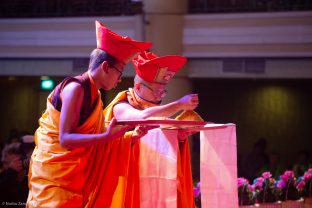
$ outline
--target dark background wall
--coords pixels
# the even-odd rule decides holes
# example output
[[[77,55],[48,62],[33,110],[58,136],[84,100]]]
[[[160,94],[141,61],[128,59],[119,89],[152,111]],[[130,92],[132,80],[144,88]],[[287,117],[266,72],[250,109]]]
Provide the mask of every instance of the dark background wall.
[[[251,151],[254,144],[259,138],[265,138],[267,142],[266,153],[276,152],[280,154],[281,158],[281,162],[286,168],[290,168],[297,158],[297,152],[301,150],[307,150],[311,155],[312,151],[312,140],[311,136],[312,118],[312,80],[260,80],[244,79],[240,80],[198,79],[193,82],[194,92],[199,92],[200,101],[198,112],[204,117],[206,121],[212,121],[218,123],[235,123],[237,126],[237,133],[238,153],[239,159],[242,158]],[[192,145],[194,163],[199,163],[199,139],[197,134]]]
[[[39,91],[39,79],[36,83],[36,79],[31,78],[11,77],[0,77],[0,94],[1,100],[0,104],[1,114],[0,122],[1,128],[0,134],[1,138],[1,141],[5,141],[9,135],[10,130],[15,128],[21,131],[28,131],[32,132],[35,128],[39,113],[39,102],[38,102],[40,94]]]
[[[6,76],[2,76],[0,79],[0,95],[1,99],[0,106],[1,113],[0,120],[1,131],[0,132],[0,142],[5,142],[9,136],[11,129],[16,129],[21,132],[28,132],[32,134],[34,133],[38,126],[38,120],[42,114],[45,109],[46,105],[46,100],[51,91],[45,91],[40,88],[40,77],[29,77],[14,76],[10,77]],[[102,99],[104,103],[110,102],[119,91],[126,89],[132,85],[133,85],[133,79],[125,78],[118,86],[117,88],[113,89],[109,92],[102,91]],[[62,81],[64,77],[50,77],[56,85]]]

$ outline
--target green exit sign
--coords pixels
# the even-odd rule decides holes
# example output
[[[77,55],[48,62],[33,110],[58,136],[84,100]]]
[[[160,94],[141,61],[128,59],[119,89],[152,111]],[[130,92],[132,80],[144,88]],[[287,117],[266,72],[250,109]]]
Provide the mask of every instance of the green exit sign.
[[[44,90],[52,90],[54,88],[54,84],[53,80],[49,79],[45,79],[47,80],[41,80],[41,89]]]

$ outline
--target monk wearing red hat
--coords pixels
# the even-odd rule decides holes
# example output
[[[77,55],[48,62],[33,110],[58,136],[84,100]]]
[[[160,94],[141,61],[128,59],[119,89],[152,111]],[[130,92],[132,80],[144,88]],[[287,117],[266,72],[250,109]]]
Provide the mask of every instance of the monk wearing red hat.
[[[36,146],[31,159],[29,173],[29,194],[26,207],[64,207],[68,208],[81,207],[117,207],[112,204],[114,200],[124,198],[125,192],[125,179],[127,175],[127,162],[129,155],[127,148],[131,143],[131,136],[126,134],[130,126],[115,126],[116,119],[110,119],[109,123],[102,112],[103,106],[99,89],[109,90],[115,87],[120,80],[125,66],[137,54],[151,47],[151,43],[135,41],[128,37],[121,36],[108,29],[101,23],[96,21],[97,48],[92,51],[88,70],[80,76],[66,78],[54,89],[47,99],[47,109],[39,120],[39,127],[35,134],[35,140]]]
[[[178,100],[165,105],[161,105],[161,101],[167,95],[166,86],[173,77],[182,67],[186,62],[186,58],[181,56],[172,55],[159,57],[151,52],[144,52],[134,58],[133,63],[137,74],[134,79],[134,87],[126,91],[120,92],[112,102],[104,111],[105,116],[114,117],[118,120],[136,120],[147,119],[153,117],[161,117],[168,118],[181,111],[190,112],[197,107],[199,101],[197,94],[193,94],[187,95]],[[178,172],[177,179],[179,182],[177,193],[177,207],[194,207],[193,192],[193,186],[190,162],[190,158],[188,142],[185,136],[182,139],[182,131],[179,137],[181,139],[178,157]],[[140,207],[140,190],[139,167],[140,162],[139,149],[139,142],[135,142],[132,147],[127,185],[126,208],[133,207],[137,208]],[[163,202],[155,201],[156,204],[150,204],[150,207],[157,207]]]

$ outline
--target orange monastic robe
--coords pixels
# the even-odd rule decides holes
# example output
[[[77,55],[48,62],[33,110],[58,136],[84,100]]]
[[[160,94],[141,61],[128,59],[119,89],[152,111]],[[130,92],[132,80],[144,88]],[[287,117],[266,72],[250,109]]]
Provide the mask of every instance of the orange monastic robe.
[[[126,190],[126,194],[125,198],[124,207],[129,208],[133,207],[134,208],[139,208],[140,206],[139,183],[139,144],[138,142],[134,144],[133,144],[131,148],[130,147],[125,151],[130,151],[130,157],[128,161],[129,162],[128,167],[127,175],[126,184],[127,185]],[[109,121],[114,117],[113,112],[113,107],[119,102],[127,100],[127,91],[124,91],[119,93],[111,103],[107,106],[103,112],[107,122],[108,121]],[[115,199],[112,203],[116,203],[119,200]],[[129,135],[133,133],[129,132]]]
[[[27,203],[27,207],[64,207],[68,208],[81,207],[104,208],[108,207],[121,208],[124,202],[128,164],[129,160],[129,151],[131,143],[131,136],[126,136],[98,145],[70,150],[63,148],[59,142],[59,124],[60,112],[55,109],[51,103],[51,94],[47,102],[47,109],[39,121],[40,126],[35,133],[35,137],[36,147],[32,155],[29,173],[29,195]],[[104,118],[102,102],[100,98],[100,93],[98,92],[96,106],[91,114],[84,123],[77,128],[75,132],[85,134],[93,134],[105,132],[105,125],[104,121],[111,119]]]
[[[179,150],[178,159],[178,166],[177,164],[178,170],[178,179],[179,183],[178,186],[177,203],[177,207],[180,208],[193,208],[195,204],[194,200],[193,187],[192,173],[191,164],[191,159],[190,155],[188,139],[186,139],[180,146]]]
[[[177,172],[177,178],[179,182],[178,186],[177,195],[177,208],[193,208],[194,206],[193,186],[189,147],[188,140],[186,140],[182,145],[180,145],[177,164],[178,169]],[[132,147],[130,153],[129,169],[128,170],[127,187],[125,203],[126,208],[140,208],[140,172],[139,168],[140,160],[140,143],[136,142]],[[105,117],[113,117],[113,108],[116,103],[123,101],[128,101],[134,107],[142,110],[155,104],[150,104],[136,97],[132,89],[130,87],[129,91],[124,91],[119,93],[111,103],[106,108],[104,112]]]

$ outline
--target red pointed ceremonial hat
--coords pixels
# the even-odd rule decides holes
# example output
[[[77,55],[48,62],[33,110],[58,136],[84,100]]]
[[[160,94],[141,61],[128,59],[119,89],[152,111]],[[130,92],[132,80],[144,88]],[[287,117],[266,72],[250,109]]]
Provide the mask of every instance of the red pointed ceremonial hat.
[[[97,48],[101,49],[105,51],[109,54],[125,64],[126,64],[132,60],[135,56],[151,47],[153,43],[147,42],[142,42],[131,39],[130,37],[124,36],[119,35],[110,30],[105,27],[103,23],[102,23],[98,21],[95,22],[96,26],[96,30]]]
[[[167,84],[175,74],[175,73],[179,71],[186,62],[186,58],[182,56],[172,55],[158,57],[157,55],[151,52],[147,52],[145,51],[133,59],[133,64],[139,77],[148,82],[155,83],[163,84]]]

